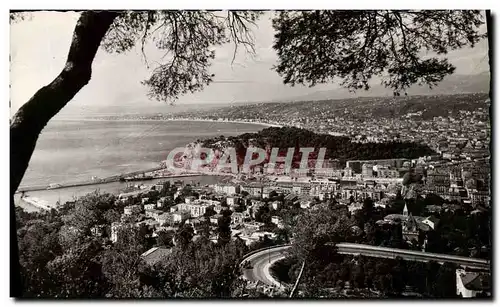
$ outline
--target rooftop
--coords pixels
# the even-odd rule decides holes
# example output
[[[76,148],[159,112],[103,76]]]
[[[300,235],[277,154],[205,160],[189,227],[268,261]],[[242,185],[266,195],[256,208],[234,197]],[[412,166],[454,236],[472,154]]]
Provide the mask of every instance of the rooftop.
[[[477,291],[481,291],[485,290],[487,291],[491,289],[490,274],[489,274],[485,272],[468,272],[462,271],[460,274],[461,279],[463,284],[466,289]]]

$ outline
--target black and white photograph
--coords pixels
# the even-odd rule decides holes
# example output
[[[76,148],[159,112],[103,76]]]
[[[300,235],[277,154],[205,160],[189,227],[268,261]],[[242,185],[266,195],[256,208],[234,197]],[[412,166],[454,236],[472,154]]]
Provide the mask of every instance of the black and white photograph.
[[[9,8],[9,144],[9,210],[9,282],[10,297],[19,300],[105,299],[164,300],[389,300],[493,300],[493,139],[493,35],[498,15],[490,9],[278,9],[124,9],[43,9],[43,3],[36,9]]]

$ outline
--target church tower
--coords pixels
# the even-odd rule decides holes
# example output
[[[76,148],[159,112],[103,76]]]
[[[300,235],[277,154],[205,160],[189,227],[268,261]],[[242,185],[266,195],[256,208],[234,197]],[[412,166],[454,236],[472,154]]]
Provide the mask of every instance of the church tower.
[[[406,221],[403,222],[402,233],[403,239],[408,242],[412,242],[414,240],[418,241],[419,234],[417,221],[416,220],[411,213],[410,213]]]
[[[408,209],[405,201],[405,205],[403,211],[403,216],[408,216]]]

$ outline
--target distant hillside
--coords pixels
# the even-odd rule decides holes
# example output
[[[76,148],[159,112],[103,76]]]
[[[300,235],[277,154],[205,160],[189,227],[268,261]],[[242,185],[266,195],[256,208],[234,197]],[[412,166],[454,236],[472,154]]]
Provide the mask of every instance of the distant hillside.
[[[415,120],[421,119],[426,120],[441,116],[445,117],[457,115],[461,111],[471,111],[488,108],[488,93],[474,93],[472,94],[440,95],[414,95],[398,97],[369,97],[342,99],[330,99],[319,101],[301,101],[285,103],[264,103],[234,106],[200,112],[186,112],[185,115],[198,116],[213,119],[223,118],[232,119],[248,119],[266,122],[279,122],[285,119],[307,118],[319,121],[337,117],[363,120],[387,118],[394,119],[412,115]]]
[[[488,72],[484,72],[476,75],[452,75],[447,77],[436,87],[430,90],[428,86],[414,86],[408,90],[408,95],[445,95],[465,93],[489,93],[489,86],[490,76]],[[355,93],[351,93],[346,89],[342,88],[331,90],[318,91],[316,92],[287,99],[273,102],[308,101],[364,97],[375,97],[394,96],[392,91],[379,84],[373,84],[369,91],[363,91],[361,90]]]

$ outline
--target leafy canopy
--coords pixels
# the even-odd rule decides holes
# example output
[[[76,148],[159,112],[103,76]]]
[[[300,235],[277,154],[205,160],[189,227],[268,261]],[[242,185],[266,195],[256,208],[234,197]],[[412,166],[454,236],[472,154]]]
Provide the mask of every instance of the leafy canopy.
[[[292,85],[300,84],[312,86],[333,81],[335,77],[342,79],[341,84],[352,91],[360,89],[369,90],[369,80],[376,75],[382,78],[382,84],[398,93],[407,89],[414,84],[434,86],[454,72],[455,68],[446,58],[440,57],[449,51],[467,46],[474,47],[485,35],[479,33],[479,28],[484,22],[480,11],[444,10],[422,10],[418,11],[404,10],[397,11],[393,10],[360,11],[282,11],[273,20],[273,26],[276,31],[274,47],[278,54],[278,63],[274,68],[284,79],[284,83]],[[438,56],[424,55],[423,51],[432,52]]]
[[[215,57],[215,46],[233,42],[235,45],[233,61],[239,46],[244,46],[247,51],[254,53],[253,37],[250,28],[262,13],[251,11],[231,11],[223,12],[201,11],[127,11],[119,15],[114,21],[107,33],[102,44],[106,51],[121,53],[129,50],[139,43],[144,55],[144,47],[147,41],[153,41],[158,49],[166,52],[162,59],[166,58],[165,63],[158,63],[150,78],[141,82],[149,88],[148,96],[154,99],[165,101],[177,99],[180,95],[201,90],[212,82],[214,75],[209,72],[211,62]]]
[[[370,88],[369,81],[375,76],[380,77],[383,85],[394,90],[398,94],[415,84],[433,87],[455,71],[455,67],[443,56],[449,51],[469,46],[473,47],[487,34],[481,33],[480,28],[484,23],[482,11],[476,10],[324,10],[320,11],[282,11],[274,13],[272,24],[275,31],[275,40],[273,46],[278,56],[278,63],[273,68],[283,79],[285,84],[294,85],[299,84],[312,86],[341,79],[341,85],[352,91]],[[140,44],[145,59],[144,45],[151,41],[165,53],[150,77],[142,82],[149,88],[148,97],[162,101],[172,101],[187,93],[200,91],[213,81],[214,75],[208,71],[215,56],[215,47],[228,43],[235,44],[233,61],[239,46],[243,46],[251,54],[255,54],[252,28],[263,12],[255,11],[190,11],[152,10],[148,11],[121,11],[110,27],[101,45],[109,52],[123,53]],[[10,22],[16,22],[28,16],[26,12],[10,12]]]

